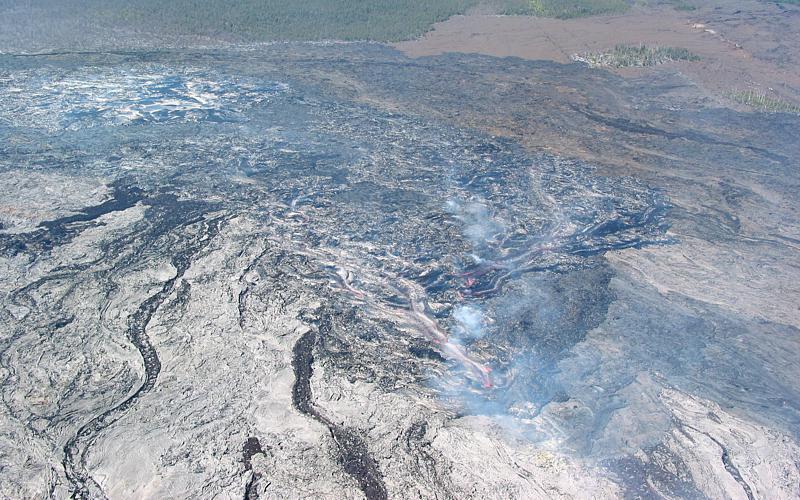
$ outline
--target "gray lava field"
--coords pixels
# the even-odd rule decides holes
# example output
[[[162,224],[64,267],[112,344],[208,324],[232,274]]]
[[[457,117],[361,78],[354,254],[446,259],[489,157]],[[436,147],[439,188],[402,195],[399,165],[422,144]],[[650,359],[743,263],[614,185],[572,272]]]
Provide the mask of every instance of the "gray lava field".
[[[800,496],[800,217],[798,213],[800,117],[786,114],[752,114],[716,107],[677,74],[636,81],[582,66],[460,54],[412,59],[379,44],[270,44],[246,49],[85,52],[0,56],[0,497],[11,498],[793,498]]]

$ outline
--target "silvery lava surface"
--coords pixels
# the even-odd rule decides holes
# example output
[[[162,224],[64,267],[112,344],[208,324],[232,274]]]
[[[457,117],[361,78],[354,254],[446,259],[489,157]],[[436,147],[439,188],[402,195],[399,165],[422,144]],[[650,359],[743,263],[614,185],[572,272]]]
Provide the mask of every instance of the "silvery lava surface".
[[[608,253],[676,247],[683,237],[669,228],[695,215],[674,206],[670,190],[644,179],[601,172],[597,164],[529,149],[448,117],[451,110],[510,113],[524,95],[496,92],[479,77],[498,69],[580,87],[587,95],[620,84],[610,75],[588,77],[586,67],[451,55],[412,61],[378,45],[278,45],[255,50],[57,54],[0,58],[0,168],[2,172],[2,393],[0,490],[7,496],[317,496],[546,497],[550,494],[612,496],[792,496],[798,487],[798,332],[794,326],[750,317],[682,294],[666,294],[609,262]],[[786,192],[797,186],[797,145],[777,140],[797,130],[797,117],[777,116],[750,124],[755,140],[737,143],[744,118],[730,110],[675,111],[689,126],[672,132],[614,117],[614,110],[588,108],[538,118],[561,126],[597,124],[664,152],[702,162],[715,155],[726,169],[764,164]],[[713,242],[736,237],[736,213],[697,221],[701,237]],[[658,95],[629,89],[629,97],[667,114]]]

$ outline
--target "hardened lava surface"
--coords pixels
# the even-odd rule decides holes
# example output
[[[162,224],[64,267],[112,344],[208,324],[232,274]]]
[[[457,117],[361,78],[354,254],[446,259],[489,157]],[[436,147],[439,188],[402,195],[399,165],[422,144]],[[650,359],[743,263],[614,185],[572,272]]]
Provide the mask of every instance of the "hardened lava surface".
[[[757,188],[736,191],[736,172],[756,156],[777,176],[766,185],[796,186],[795,152],[775,139],[796,130],[797,120],[783,115],[761,122],[752,134],[774,138],[767,146],[738,142],[742,115],[712,109],[680,117],[695,128],[672,132],[622,115],[629,99],[648,104],[661,118],[673,112],[659,95],[638,95],[615,78],[582,67],[458,55],[411,60],[378,45],[276,45],[254,49],[0,56],[0,318],[0,491],[5,497],[486,498],[623,497],[793,497],[800,483],[797,311],[753,315],[689,280],[666,279],[686,241],[733,241],[743,229],[736,213],[709,213],[683,202],[696,192],[658,176],[658,162],[687,151],[686,161],[724,160],[710,185],[724,181],[731,206],[756,206]],[[624,133],[628,144],[654,156],[649,175],[613,171],[613,150],[605,164],[533,148],[499,129],[538,114],[549,130],[596,141],[598,157],[605,138]],[[537,112],[523,81],[487,84],[486,76],[500,71],[519,79],[541,78],[541,96],[563,91],[569,106],[543,98]],[[792,255],[796,222],[773,200],[788,229],[774,255]],[[608,93],[623,95],[601,110],[569,93]],[[746,260],[754,248],[742,246],[737,255]]]

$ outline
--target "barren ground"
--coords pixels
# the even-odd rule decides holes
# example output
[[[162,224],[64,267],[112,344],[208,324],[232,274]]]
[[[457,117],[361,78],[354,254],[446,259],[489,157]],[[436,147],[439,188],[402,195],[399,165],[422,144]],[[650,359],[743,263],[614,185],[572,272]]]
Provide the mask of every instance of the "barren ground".
[[[797,61],[800,50],[800,8],[777,4],[754,2],[709,2],[709,6],[693,11],[680,11],[670,8],[636,8],[625,14],[563,20],[522,16],[472,15],[456,16],[438,25],[422,39],[398,43],[396,47],[408,55],[415,57],[453,52],[476,53],[502,57],[517,57],[533,60],[550,60],[566,64],[573,54],[608,49],[617,44],[639,44],[684,47],[702,58],[699,62],[676,62],[656,68],[617,70],[620,74],[628,76],[639,74],[643,71],[681,73],[722,103],[731,104],[724,97],[732,91],[752,89],[775,93],[794,102],[800,101],[800,66]]]

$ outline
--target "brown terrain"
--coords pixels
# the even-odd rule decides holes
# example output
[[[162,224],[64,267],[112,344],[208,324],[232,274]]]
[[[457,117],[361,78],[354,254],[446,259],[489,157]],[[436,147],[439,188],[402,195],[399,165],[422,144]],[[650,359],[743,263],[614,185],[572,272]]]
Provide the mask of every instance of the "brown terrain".
[[[635,76],[643,71],[680,73],[706,91],[722,104],[733,105],[725,96],[735,91],[752,90],[778,96],[793,102],[800,102],[800,8],[765,2],[727,2],[707,2],[706,6],[693,11],[680,11],[670,7],[647,8],[638,7],[625,14],[563,20],[522,16],[472,15],[456,16],[438,25],[421,39],[399,43],[395,46],[408,55],[415,57],[453,52],[472,53],[537,60],[550,60],[563,63],[570,62],[572,55],[609,49],[618,44],[643,44],[686,48],[702,59],[696,62],[675,62],[658,67],[616,70],[623,76]]]
[[[452,17],[418,40],[397,43],[395,47],[414,58],[450,53],[467,53],[569,63],[573,54],[607,50],[618,44],[643,44],[686,48],[702,59],[695,62],[675,62],[643,68],[596,69],[576,74],[574,82],[536,70],[523,77],[497,73],[472,76],[496,94],[527,97],[500,110],[474,103],[445,117],[519,142],[532,151],[542,151],[592,161],[607,175],[633,175],[667,190],[675,207],[676,221],[671,230],[680,242],[677,246],[608,253],[608,259],[666,294],[680,293],[746,315],[800,327],[800,309],[785,297],[797,297],[798,269],[791,264],[800,249],[800,228],[793,222],[794,196],[779,187],[781,176],[773,171],[772,162],[747,149],[747,142],[770,144],[770,138],[755,130],[768,117],[732,100],[731,92],[751,90],[796,104],[800,102],[800,6],[748,1],[712,1],[693,11],[680,11],[670,7],[637,7],[624,14],[563,20],[532,17],[474,14]],[[691,129],[710,136],[732,137],[730,145],[711,146],[701,155],[685,148],[695,140],[680,136]],[[702,110],[727,107],[746,112],[737,124],[700,119]],[[704,219],[740,234],[732,240],[708,242]],[[751,159],[751,168],[735,168],[727,163],[725,150]],[[753,202],[741,207],[729,195],[730,190],[751,193]],[[747,255],[740,250],[742,243],[759,248]],[[607,70],[619,76],[616,84],[608,85]],[[650,96],[631,100],[631,93]],[[736,216],[723,216],[729,210]]]

